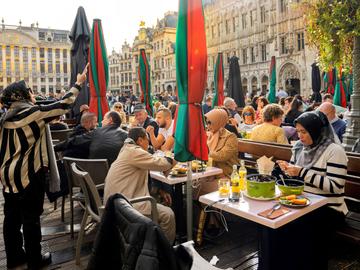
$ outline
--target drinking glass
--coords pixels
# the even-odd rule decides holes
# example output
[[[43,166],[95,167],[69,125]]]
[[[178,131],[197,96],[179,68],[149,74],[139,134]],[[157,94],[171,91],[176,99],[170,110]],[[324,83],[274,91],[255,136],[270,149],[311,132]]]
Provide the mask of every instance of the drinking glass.
[[[218,180],[218,185],[219,197],[222,198],[228,198],[230,193],[230,183],[229,179],[223,178]]]

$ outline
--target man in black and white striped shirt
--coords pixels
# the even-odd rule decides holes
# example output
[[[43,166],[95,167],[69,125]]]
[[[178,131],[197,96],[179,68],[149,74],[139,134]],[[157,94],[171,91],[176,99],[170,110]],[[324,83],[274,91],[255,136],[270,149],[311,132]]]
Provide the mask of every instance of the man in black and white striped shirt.
[[[82,74],[78,74],[76,83],[60,101],[47,105],[34,105],[35,101],[32,91],[26,85],[24,81],[16,82],[8,86],[1,94],[1,102],[9,108],[7,112],[0,120],[0,177],[3,187],[3,193],[5,201],[4,210],[4,220],[3,229],[8,268],[14,268],[27,262],[29,269],[38,269],[52,261],[49,253],[44,256],[41,255],[41,237],[40,216],[43,211],[45,180],[44,169],[48,168],[48,160],[45,125],[58,116],[66,113],[74,102],[81,88],[81,84],[86,80],[87,67]],[[25,252],[23,248],[23,237],[25,244]],[[21,226],[24,232],[21,233]]]

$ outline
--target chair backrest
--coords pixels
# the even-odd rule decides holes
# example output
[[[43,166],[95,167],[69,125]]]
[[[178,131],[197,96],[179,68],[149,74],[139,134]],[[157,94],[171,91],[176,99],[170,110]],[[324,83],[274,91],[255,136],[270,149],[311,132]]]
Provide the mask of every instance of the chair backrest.
[[[67,129],[65,130],[57,130],[51,131],[51,135],[53,141],[54,140],[64,141],[68,139],[70,135],[73,131],[73,129]]]
[[[80,185],[85,197],[85,206],[89,212],[92,217],[99,222],[100,222],[101,217],[100,216],[99,208],[103,205],[100,196],[96,187],[91,177],[87,172],[80,170],[75,162],[74,161],[71,165],[71,171],[73,179],[76,179],[80,184]]]
[[[63,160],[66,171],[70,171],[71,170],[70,165],[74,162],[83,170],[89,173],[89,174],[94,182],[95,185],[102,184],[104,183],[107,174],[109,169],[107,159],[80,159],[68,157],[64,157]],[[79,182],[78,184],[75,179],[72,179],[72,186],[79,186]],[[71,180],[71,175],[70,177],[68,173],[68,178],[69,176]]]
[[[74,119],[64,119],[63,122],[67,124],[69,126],[76,126],[77,122],[77,119],[73,118]]]

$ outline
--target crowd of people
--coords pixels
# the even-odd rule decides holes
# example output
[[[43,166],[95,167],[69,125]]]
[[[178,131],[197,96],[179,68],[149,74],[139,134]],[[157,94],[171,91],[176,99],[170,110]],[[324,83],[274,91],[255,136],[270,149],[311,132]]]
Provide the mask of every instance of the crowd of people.
[[[343,196],[347,162],[346,155],[341,143],[347,125],[346,112],[339,114],[330,94],[323,95],[323,102],[310,104],[304,101],[301,96],[287,96],[285,91],[280,89],[278,94],[279,104],[271,104],[265,96],[253,97],[244,108],[239,110],[235,100],[227,96],[221,106],[212,107],[212,99],[210,95],[204,98],[203,109],[208,136],[207,143],[210,157],[213,161],[213,165],[222,169],[224,174],[219,177],[230,177],[234,164],[238,164],[238,138],[282,144],[293,144],[293,155],[290,162],[279,161],[279,166],[287,175],[301,179],[308,184],[304,187],[307,191],[329,197],[329,216],[335,216],[340,223],[347,211]],[[153,180],[149,177],[149,170],[163,171],[166,175],[177,162],[167,154],[161,156],[154,154],[157,150],[168,154],[173,151],[175,142],[174,131],[174,121],[177,105],[175,96],[165,93],[155,97],[153,117],[149,114],[144,105],[133,95],[108,95],[110,111],[105,114],[99,128],[97,116],[89,111],[89,107],[85,104],[81,106],[76,126],[67,140],[55,145],[55,151],[62,152],[63,156],[87,159],[107,159],[110,167],[105,183],[104,202],[113,194],[120,193],[130,199],[156,193],[163,204],[158,204],[159,224],[172,244],[175,238],[175,218],[171,207],[173,198],[169,187]],[[50,255],[41,255],[41,245],[40,216],[42,212],[45,183],[44,174],[48,166],[45,125],[49,123],[52,130],[69,129],[62,120],[73,103],[86,77],[86,72],[78,75],[77,83],[66,93],[61,93],[56,97],[50,97],[54,102],[48,105],[36,105],[35,96],[23,81],[11,84],[1,93],[0,152],[0,176],[4,189],[5,206],[4,236],[8,268],[14,267],[26,261],[31,269],[36,269],[50,262]],[[199,194],[217,190],[217,180],[213,178],[205,181]],[[133,206],[145,216],[150,216],[150,204],[144,203]],[[23,238],[26,243],[23,250]]]

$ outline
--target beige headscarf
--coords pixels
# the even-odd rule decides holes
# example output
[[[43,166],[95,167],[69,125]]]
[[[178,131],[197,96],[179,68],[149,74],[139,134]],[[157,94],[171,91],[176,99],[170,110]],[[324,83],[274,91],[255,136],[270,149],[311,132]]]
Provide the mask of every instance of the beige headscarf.
[[[208,131],[208,137],[207,144],[209,148],[210,151],[215,151],[216,148],[221,134],[229,118],[227,113],[225,110],[221,109],[214,109],[204,115],[207,119],[207,120],[211,122],[211,127],[214,131],[212,132]]]

